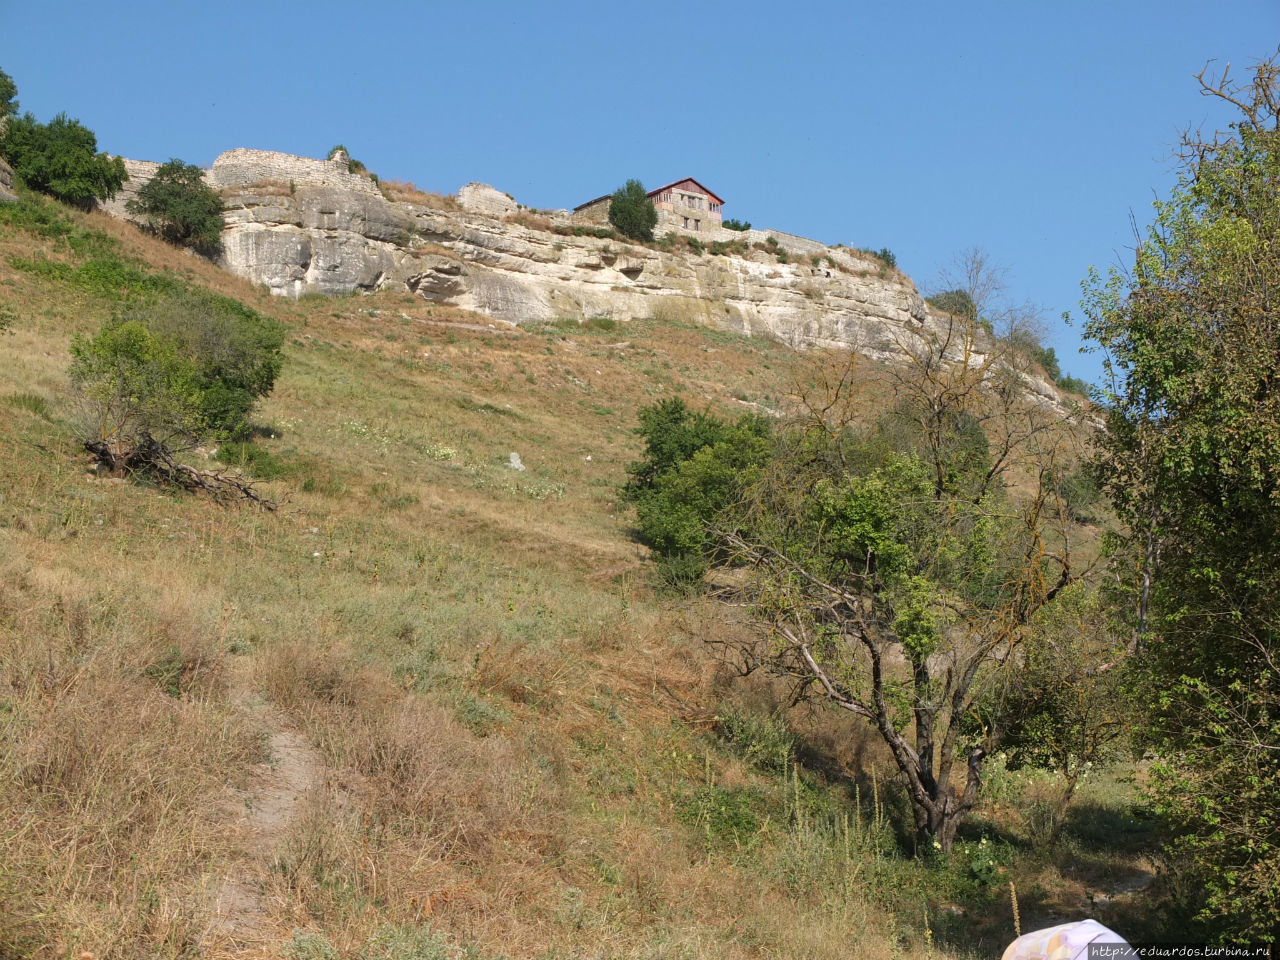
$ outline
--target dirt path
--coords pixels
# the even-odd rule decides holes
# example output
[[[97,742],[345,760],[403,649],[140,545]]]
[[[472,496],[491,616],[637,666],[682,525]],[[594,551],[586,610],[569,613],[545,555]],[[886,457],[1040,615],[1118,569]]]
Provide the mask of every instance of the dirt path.
[[[243,855],[224,876],[214,882],[210,921],[205,942],[235,952],[264,946],[274,935],[267,925],[272,911],[266,882],[294,821],[309,798],[315,796],[325,785],[325,764],[321,756],[280,712],[251,690],[247,658],[237,658],[229,676],[232,703],[267,732],[269,762],[261,765],[256,776],[244,790],[237,792],[231,815],[237,819]]]

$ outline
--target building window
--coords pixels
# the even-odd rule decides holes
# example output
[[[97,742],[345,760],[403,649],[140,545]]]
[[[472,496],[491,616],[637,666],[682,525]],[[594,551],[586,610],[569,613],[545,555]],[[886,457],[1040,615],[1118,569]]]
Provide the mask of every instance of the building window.
[[[689,225],[689,218],[684,216],[683,221],[683,225],[685,229],[688,229]]]
[[[694,230],[699,232],[700,228],[700,220],[694,219]]]

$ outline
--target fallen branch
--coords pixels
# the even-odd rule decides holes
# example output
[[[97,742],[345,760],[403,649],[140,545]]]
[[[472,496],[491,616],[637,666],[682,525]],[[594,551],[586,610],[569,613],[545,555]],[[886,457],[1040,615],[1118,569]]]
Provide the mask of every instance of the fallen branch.
[[[143,476],[159,484],[176,486],[189,491],[197,491],[209,494],[214,501],[222,505],[238,501],[247,500],[264,509],[274,511],[280,504],[260,496],[253,483],[242,476],[209,470],[200,470],[177,461],[167,446],[147,433],[141,433],[136,445],[126,450],[117,450],[104,440],[85,441],[85,447],[101,466],[112,472]]]

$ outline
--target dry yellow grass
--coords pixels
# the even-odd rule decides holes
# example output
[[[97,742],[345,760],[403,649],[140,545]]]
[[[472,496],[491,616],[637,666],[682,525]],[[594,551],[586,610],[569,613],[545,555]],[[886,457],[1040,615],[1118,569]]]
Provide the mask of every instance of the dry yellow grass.
[[[738,398],[784,406],[803,362],[780,345],[700,328],[681,316],[602,329],[568,323],[500,331],[483,319],[392,292],[354,299],[281,301],[109,218],[68,213],[75,222],[107,234],[124,254],[245,302],[289,326],[286,368],[257,417],[286,476],[263,487],[287,503],[272,515],[88,475],[65,407],[67,344],[120,306],[12,267],[9,256],[73,257],[63,246],[13,230],[0,234],[0,303],[17,317],[0,373],[0,643],[0,824],[0,953],[37,957],[279,956],[298,931],[354,955],[388,924],[434,929],[487,955],[705,958],[938,956],[873,886],[872,872],[791,828],[782,786],[747,765],[710,735],[716,705],[731,694],[696,639],[724,626],[714,613],[655,597],[618,488],[637,453],[636,409],[670,394],[733,416],[747,409]],[[759,832],[745,848],[708,844],[709,821],[689,821],[691,806],[706,788],[760,792]],[[797,729],[849,776],[875,765],[878,749],[854,729],[800,719]],[[272,801],[286,773],[264,767],[285,734],[305,741],[295,797]],[[215,902],[233,888],[247,898],[241,929],[218,926]],[[246,807],[274,804],[280,818],[246,823]],[[505,465],[514,450],[530,469],[518,474]]]
[[[552,230],[553,225],[551,217],[533,210],[522,209],[507,215],[504,219],[508,222],[517,224],[530,229],[548,232]]]
[[[387,179],[380,179],[377,185],[385,198],[394,202],[404,202],[439,210],[455,211],[460,209],[455,196],[421,190],[410,181]]]

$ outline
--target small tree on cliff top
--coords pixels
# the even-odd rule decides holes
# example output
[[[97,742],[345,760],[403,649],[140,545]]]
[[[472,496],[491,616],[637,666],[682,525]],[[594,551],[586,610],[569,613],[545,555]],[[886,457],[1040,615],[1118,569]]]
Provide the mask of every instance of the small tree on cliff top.
[[[653,203],[649,198],[641,181],[631,178],[613,194],[609,209],[608,220],[620,233],[631,239],[648,241],[653,239],[653,230],[657,223],[657,213]]]

